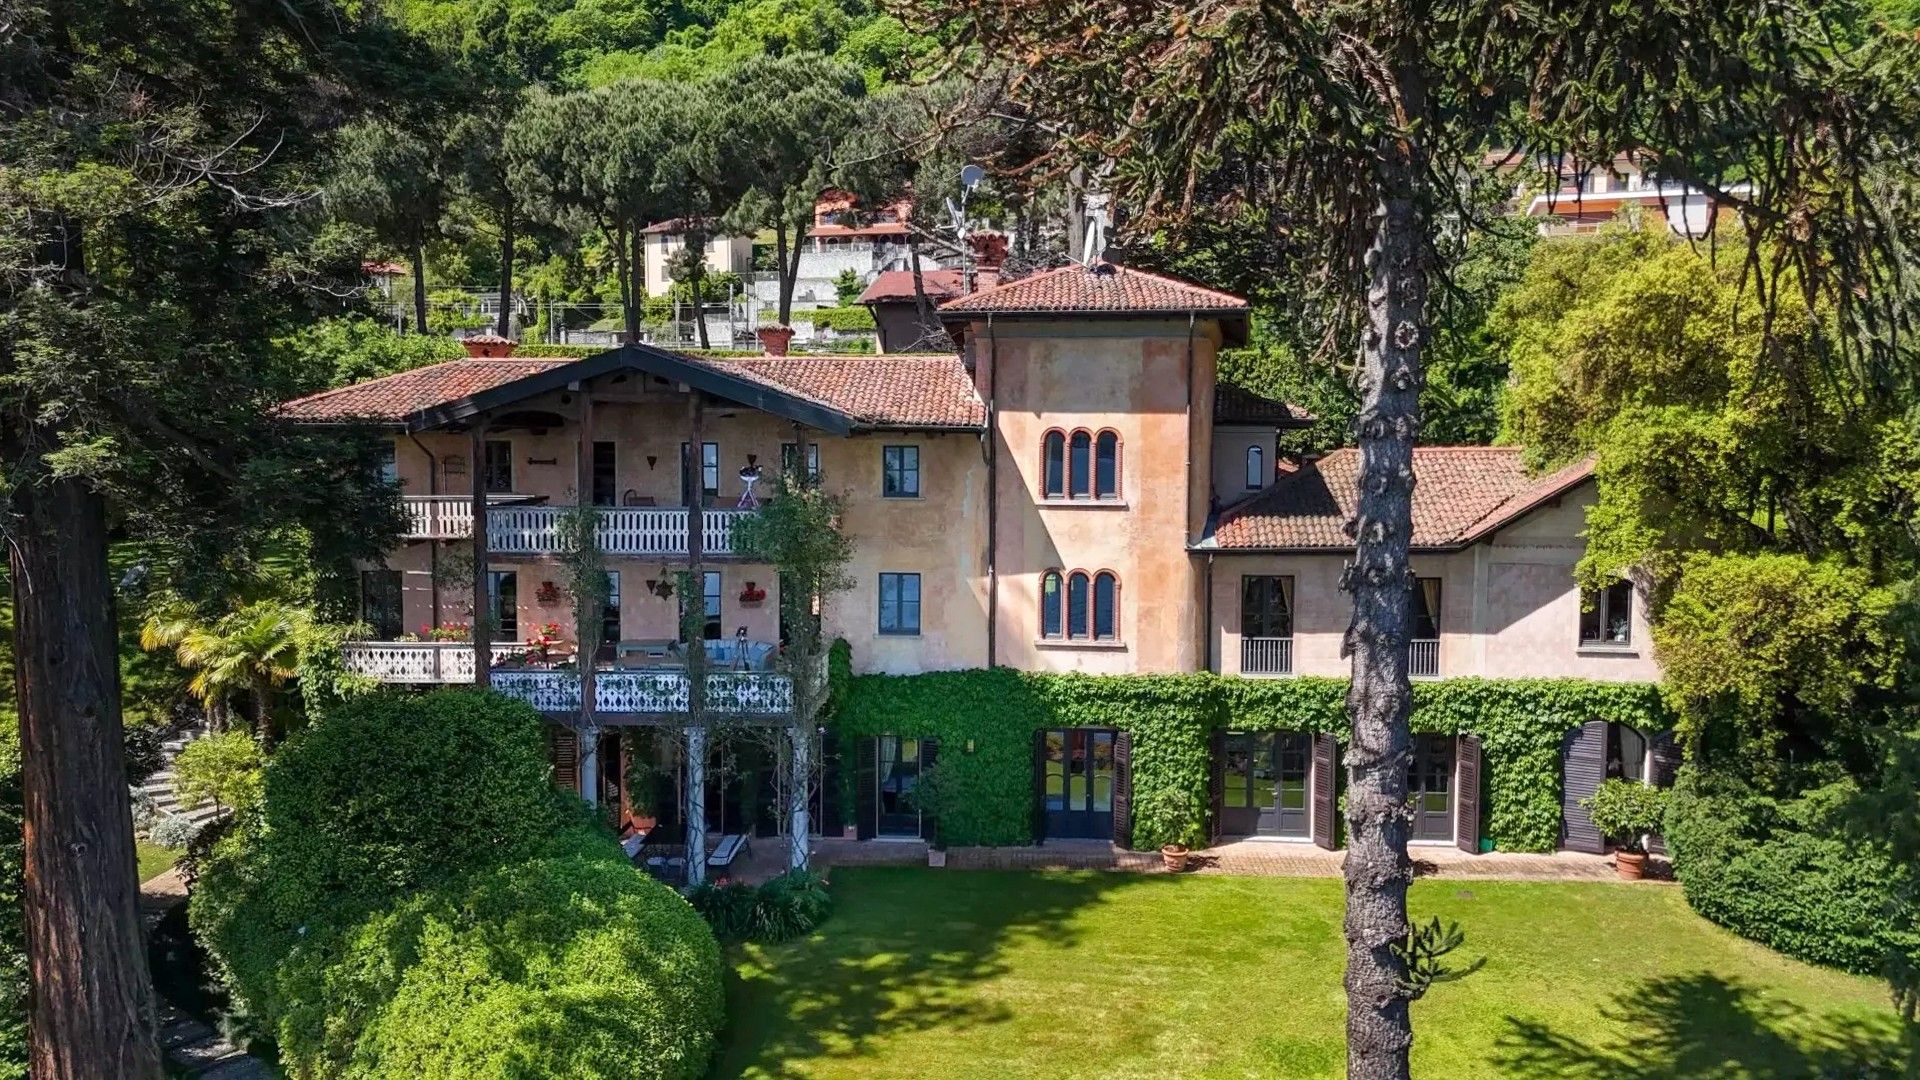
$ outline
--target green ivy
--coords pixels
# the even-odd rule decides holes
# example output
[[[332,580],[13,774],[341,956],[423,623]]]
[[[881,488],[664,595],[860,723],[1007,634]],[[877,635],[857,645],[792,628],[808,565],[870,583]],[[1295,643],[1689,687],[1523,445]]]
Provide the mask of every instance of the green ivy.
[[[1147,849],[1171,841],[1199,843],[1204,836],[1212,730],[1328,732],[1346,741],[1345,680],[1313,677],[1260,680],[1210,674],[1095,676],[1020,672],[1000,669],[845,677],[833,696],[833,726],[841,739],[843,760],[852,760],[847,740],[883,734],[939,739],[943,797],[939,810],[942,839],[954,845],[1019,845],[1033,842],[1033,732],[1047,727],[1115,727],[1131,733],[1135,806],[1201,809],[1136,817],[1134,846]],[[1563,679],[1454,679],[1415,684],[1412,729],[1421,733],[1479,735],[1483,744],[1484,832],[1503,850],[1547,852],[1558,845],[1561,800],[1560,747],[1566,731],[1592,719],[1623,723],[1651,733],[1673,726],[1655,685]],[[843,805],[851,807],[851,769],[843,769]],[[835,651],[835,666],[846,671],[846,651]]]

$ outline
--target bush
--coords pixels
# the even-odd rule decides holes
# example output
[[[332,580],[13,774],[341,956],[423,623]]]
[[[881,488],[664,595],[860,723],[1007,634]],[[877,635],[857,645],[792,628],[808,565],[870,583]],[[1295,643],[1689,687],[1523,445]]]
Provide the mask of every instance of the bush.
[[[758,892],[755,887],[739,881],[708,881],[696,886],[688,896],[689,902],[708,922],[717,936],[730,941],[744,940],[751,935]]]
[[[154,845],[171,849],[180,849],[189,846],[203,830],[205,821],[174,814],[165,814],[156,819],[149,831],[149,838]]]
[[[247,732],[235,730],[194,740],[181,751],[174,763],[174,790],[183,808],[194,809],[210,801],[219,808],[249,807],[259,798],[264,760],[255,739]]]
[[[1666,800],[1666,792],[1639,782],[1616,778],[1602,783],[1593,796],[1582,799],[1582,805],[1588,809],[1594,825],[1614,843],[1630,852],[1643,853],[1645,837],[1660,828]]]
[[[1915,913],[1893,894],[1898,871],[1882,851],[1843,836],[1826,818],[1825,808],[1845,798],[1851,785],[1845,782],[1810,791],[1793,800],[1772,799],[1728,782],[1704,777],[1689,765],[1671,796],[1662,832],[1689,904],[1702,916],[1741,935],[1801,959],[1858,972],[1879,971],[1891,949],[1913,950],[1920,942]]]
[[[193,927],[214,954],[245,1021],[276,1042],[291,1077],[693,1077],[703,1075],[721,1013],[719,948],[700,917],[675,892],[635,871],[587,806],[549,786],[542,721],[525,705],[483,692],[447,691],[423,696],[382,694],[343,703],[285,747],[266,768],[263,798],[254,812],[239,814],[202,864],[190,911]]]
[[[791,940],[813,932],[831,914],[832,902],[823,877],[809,870],[791,870],[756,888],[739,882],[705,883],[695,888],[688,898],[720,938],[733,941],[754,940],[776,943]]]

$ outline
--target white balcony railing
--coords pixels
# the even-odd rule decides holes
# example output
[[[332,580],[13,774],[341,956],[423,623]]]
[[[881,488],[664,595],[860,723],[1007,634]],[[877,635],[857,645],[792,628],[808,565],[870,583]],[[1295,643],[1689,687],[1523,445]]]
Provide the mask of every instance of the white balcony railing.
[[[391,684],[461,684],[473,682],[473,648],[467,643],[400,642],[349,642],[341,648],[347,669]],[[690,684],[685,670],[599,670],[595,676],[595,710],[602,713],[674,714],[688,711]],[[719,671],[707,674],[707,704],[714,712],[743,715],[778,715],[793,710],[792,680],[783,673]],[[562,713],[579,712],[583,700],[579,672],[497,667],[489,675],[492,688],[545,712]],[[493,662],[498,665],[525,650],[519,645],[494,645]]]
[[[1440,642],[1436,639],[1414,639],[1409,642],[1409,676],[1416,678],[1428,678],[1437,677],[1440,672]]]
[[[688,510],[684,508],[598,507],[599,524],[595,534],[602,552],[614,556],[679,556],[688,552]],[[530,504],[490,505],[488,512],[488,547],[496,554],[550,554],[560,551],[560,521],[568,507]],[[458,496],[404,496],[409,539],[457,540],[470,538],[472,526],[471,499]],[[748,510],[708,509],[703,511],[703,552],[720,555],[733,554],[733,526]]]
[[[1289,637],[1242,637],[1241,642],[1241,661],[1240,670],[1242,675],[1287,675],[1293,673],[1292,650],[1293,639]]]

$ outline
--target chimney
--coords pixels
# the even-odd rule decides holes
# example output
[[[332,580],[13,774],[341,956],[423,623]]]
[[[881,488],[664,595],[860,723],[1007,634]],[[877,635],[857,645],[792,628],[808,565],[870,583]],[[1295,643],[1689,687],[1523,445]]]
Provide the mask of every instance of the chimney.
[[[992,271],[997,272],[1005,261],[1009,248],[1009,238],[1003,233],[995,231],[979,231],[969,235],[967,239],[972,251],[976,270],[982,271]]]
[[[789,345],[795,333],[793,326],[783,325],[761,326],[756,332],[765,355],[772,357],[783,357],[788,355]]]
[[[515,340],[490,333],[485,333],[462,339],[462,343],[470,358],[504,358],[511,357],[517,344]]]

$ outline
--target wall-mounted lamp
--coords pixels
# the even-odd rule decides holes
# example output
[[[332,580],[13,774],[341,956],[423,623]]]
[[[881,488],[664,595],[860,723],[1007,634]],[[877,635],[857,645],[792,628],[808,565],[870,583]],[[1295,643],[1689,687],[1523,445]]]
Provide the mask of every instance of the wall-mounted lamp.
[[[658,459],[657,455],[647,455],[646,460],[649,466],[650,471],[654,469]]]
[[[753,465],[757,463],[757,454],[749,453],[746,460],[749,466]]]

